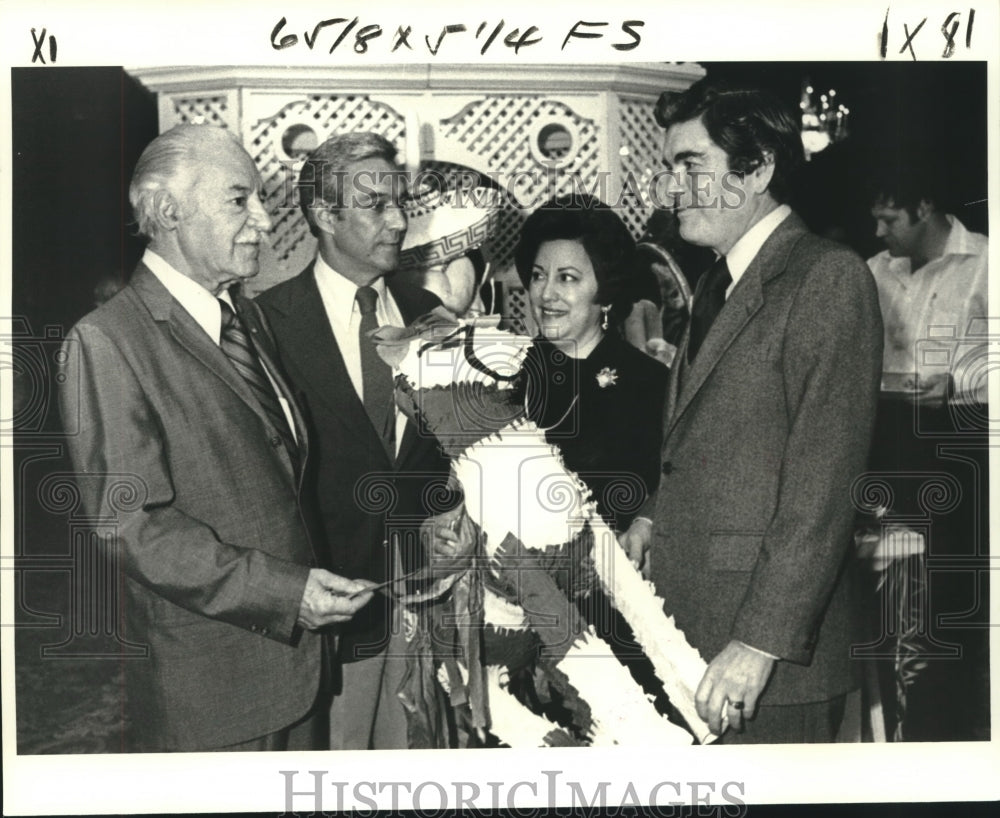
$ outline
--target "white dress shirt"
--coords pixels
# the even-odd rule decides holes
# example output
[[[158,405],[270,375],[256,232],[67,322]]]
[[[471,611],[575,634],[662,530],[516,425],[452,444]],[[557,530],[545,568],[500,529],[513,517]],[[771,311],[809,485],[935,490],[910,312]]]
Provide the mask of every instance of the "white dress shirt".
[[[987,236],[969,231],[953,216],[947,215],[951,228],[942,254],[912,272],[910,257],[892,257],[887,250],[869,259],[868,263],[876,282],[884,326],[884,355],[883,370],[886,375],[915,374],[923,379],[950,373],[955,385],[954,403],[987,402],[987,378],[978,376],[984,369],[987,342],[986,337],[988,258]]]
[[[732,281],[725,294],[727,299],[761,249],[763,245],[773,232],[791,213],[790,207],[783,203],[770,212],[761,219],[742,236],[737,241],[726,255],[726,262]]]
[[[218,302],[219,298],[235,309],[228,289],[217,297],[195,281],[174,269],[171,265],[155,252],[146,248],[142,261],[165,287],[171,295],[205,332],[214,343],[219,347],[221,336],[221,307]],[[261,362],[262,368],[269,380],[285,416],[293,438],[298,442],[293,415],[288,402],[279,389],[267,367]]]
[[[315,277],[326,314],[352,383],[359,399],[364,400],[359,336],[361,313],[356,298],[358,286],[331,268],[323,259],[321,255],[317,255],[314,267]],[[376,306],[376,320],[379,326],[405,326],[401,313],[386,285],[384,278],[380,277],[370,285],[378,295]],[[407,417],[395,407],[395,434],[397,455],[407,423]]]

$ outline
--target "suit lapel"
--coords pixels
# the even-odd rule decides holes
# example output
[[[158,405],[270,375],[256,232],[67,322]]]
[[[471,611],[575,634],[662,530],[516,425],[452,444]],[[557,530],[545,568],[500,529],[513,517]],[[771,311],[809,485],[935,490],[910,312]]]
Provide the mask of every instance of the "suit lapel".
[[[670,427],[667,426],[674,417],[677,405],[681,382],[686,373],[686,362],[689,327],[684,333],[673,362],[668,380],[664,409],[665,431]]]
[[[687,346],[690,326],[678,354],[680,365],[677,378],[672,378],[675,404],[670,412],[665,434],[666,438],[709,378],[729,348],[764,303],[764,283],[785,271],[791,247],[806,231],[800,219],[793,212],[772,232],[750,264],[716,318],[693,363],[687,364]]]
[[[406,326],[421,316],[433,309],[435,298],[425,291],[420,289],[402,286],[391,277],[386,279],[388,288]],[[420,437],[415,421],[409,420],[404,428],[403,437],[396,456],[394,465],[397,470],[402,468],[413,452]]]
[[[329,322],[315,278],[312,264],[295,279],[294,286],[289,287],[287,304],[281,305],[286,315],[285,330],[292,341],[291,348],[304,351],[315,350],[314,365],[303,365],[299,363],[296,367],[300,375],[310,386],[310,393],[316,395],[330,409],[333,416],[341,421],[355,434],[370,432],[374,437],[378,437],[354,388],[341,351]]]
[[[746,272],[717,316],[693,363],[687,363],[687,343],[684,344],[676,402],[668,432],[687,407],[716,367],[723,355],[746,325],[763,304],[763,294],[759,276],[755,274],[756,260]]]
[[[132,278],[131,285],[146,305],[154,319],[161,323],[166,323],[175,341],[206,368],[211,371],[249,406],[263,421],[268,422],[268,418],[247,384],[238,373],[225,355],[187,311],[171,296],[169,292],[148,268],[140,263]]]
[[[271,306],[284,315],[283,332],[290,340],[290,348],[298,350],[315,350],[315,366],[295,366],[300,376],[309,383],[310,393],[318,396],[336,418],[354,435],[364,435],[375,445],[380,439],[351,381],[343,356],[330,325],[315,278],[314,267],[311,263],[305,270],[289,283],[282,299],[271,302]],[[434,297],[424,291],[397,283],[390,277],[387,283],[404,323],[409,323],[438,304]],[[400,468],[412,451],[420,436],[411,422],[406,424],[394,466]],[[287,363],[292,366],[293,360],[290,356]]]
[[[160,281],[144,264],[140,263],[133,276],[131,284],[156,321],[167,325],[175,341],[206,368],[212,372],[249,407],[268,428],[272,427],[272,422],[244,379],[239,374],[226,356],[188,312],[174,299]],[[284,453],[283,461],[294,480],[291,459]],[[272,373],[276,370],[272,364],[264,363]]]
[[[404,427],[403,436],[395,460],[394,465],[397,470],[402,468],[412,453],[419,438],[419,433],[416,427],[416,422],[410,419]]]

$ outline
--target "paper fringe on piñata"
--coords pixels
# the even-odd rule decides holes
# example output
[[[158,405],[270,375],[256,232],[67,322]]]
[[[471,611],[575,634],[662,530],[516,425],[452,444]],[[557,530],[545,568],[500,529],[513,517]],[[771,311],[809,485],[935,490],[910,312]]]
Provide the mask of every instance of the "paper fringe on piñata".
[[[706,668],[705,662],[663,610],[662,601],[634,567],[591,501],[586,485],[566,467],[559,452],[512,399],[512,387],[532,340],[497,328],[495,322],[458,324],[438,316],[388,341],[395,347],[387,360],[397,366],[396,392],[398,405],[435,437],[452,460],[453,475],[464,491],[466,511],[482,532],[479,568],[457,585],[463,600],[479,599],[484,655],[464,658],[482,662],[482,675],[472,683],[463,659],[447,658],[439,671],[453,704],[470,704],[477,711],[471,688],[485,690],[486,701],[471,722],[476,731],[487,729],[503,743],[516,747],[555,746],[576,744],[649,746],[691,744],[691,734],[662,716],[609,646],[579,615],[574,599],[597,581],[633,632],[671,702],[699,742],[714,739],[694,708],[694,692]],[[558,725],[524,707],[509,691],[509,672],[527,655],[537,655],[537,669],[571,715],[572,725]],[[476,620],[474,612],[462,611],[463,620]],[[532,654],[529,639],[537,639],[538,653]]]

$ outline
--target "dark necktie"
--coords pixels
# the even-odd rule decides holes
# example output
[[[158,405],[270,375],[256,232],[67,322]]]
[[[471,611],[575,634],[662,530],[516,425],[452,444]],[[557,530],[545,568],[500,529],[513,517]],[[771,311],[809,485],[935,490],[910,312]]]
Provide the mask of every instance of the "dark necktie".
[[[377,328],[376,307],[378,293],[370,286],[358,288],[356,296],[361,315],[359,331],[359,346],[362,375],[362,390],[365,409],[390,458],[395,457],[395,417],[393,399],[393,380],[391,367],[379,356],[375,344],[369,334]]]
[[[710,267],[694,299],[691,315],[691,328],[688,349],[688,362],[693,361],[705,339],[713,322],[725,303],[725,293],[732,280],[725,257],[722,256]]]
[[[270,381],[265,372],[251,344],[241,319],[226,301],[219,299],[222,315],[220,347],[239,374],[247,384],[280,436],[294,465],[297,464],[298,452],[297,445],[288,425],[288,421]]]

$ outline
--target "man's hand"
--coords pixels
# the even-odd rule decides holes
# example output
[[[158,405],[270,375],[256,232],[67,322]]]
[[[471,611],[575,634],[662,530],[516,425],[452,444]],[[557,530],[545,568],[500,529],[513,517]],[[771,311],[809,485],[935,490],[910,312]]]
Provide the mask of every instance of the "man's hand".
[[[426,519],[421,525],[421,540],[424,545],[431,574],[438,577],[466,570],[472,562],[478,540],[477,528],[465,511],[464,503],[452,510]]]
[[[915,402],[920,405],[933,406],[942,406],[946,404],[952,389],[950,373],[933,373],[935,374],[918,376],[915,394]]]
[[[919,405],[934,406],[941,406],[946,403],[953,389],[952,378],[949,372],[936,372],[928,374],[909,372],[883,372],[881,390],[887,396],[912,402]]]
[[[650,567],[648,555],[652,537],[652,522],[645,518],[637,518],[633,522],[627,532],[619,536],[619,542],[633,564],[641,573],[644,578],[649,579]]]
[[[753,718],[759,697],[770,677],[775,663],[774,659],[733,639],[710,663],[695,694],[697,712],[714,734],[719,735],[723,732],[723,718],[728,715],[729,726],[738,731],[742,730],[744,718]]]
[[[315,568],[310,570],[301,602],[298,621],[301,626],[312,631],[330,624],[349,621],[353,615],[370,601],[372,593],[360,593],[376,584],[367,580],[350,580],[320,568]]]

